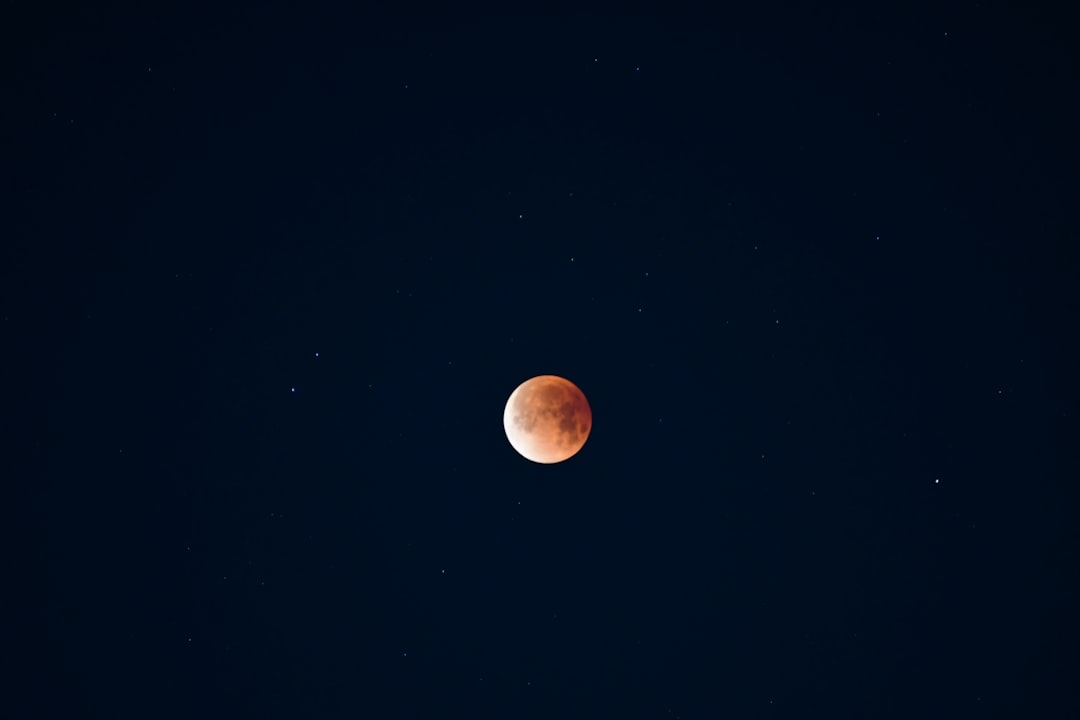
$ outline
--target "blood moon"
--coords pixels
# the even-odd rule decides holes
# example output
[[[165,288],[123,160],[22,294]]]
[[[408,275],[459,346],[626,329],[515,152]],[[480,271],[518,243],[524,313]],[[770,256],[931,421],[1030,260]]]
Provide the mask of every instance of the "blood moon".
[[[503,419],[505,432],[512,447],[527,460],[543,464],[552,464],[564,461],[578,453],[587,440],[592,424],[591,409],[583,392],[570,381],[556,375],[541,375],[523,382],[511,394],[505,406]]]

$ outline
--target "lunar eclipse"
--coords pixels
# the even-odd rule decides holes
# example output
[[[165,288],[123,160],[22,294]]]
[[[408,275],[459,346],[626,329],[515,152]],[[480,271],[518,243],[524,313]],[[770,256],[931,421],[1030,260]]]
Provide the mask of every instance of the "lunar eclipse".
[[[543,375],[529,379],[518,386],[509,397],[504,410],[504,429],[511,446],[526,459],[540,464],[552,464],[565,461],[580,451],[589,436],[592,423],[591,409],[583,392],[570,381],[556,375]]]

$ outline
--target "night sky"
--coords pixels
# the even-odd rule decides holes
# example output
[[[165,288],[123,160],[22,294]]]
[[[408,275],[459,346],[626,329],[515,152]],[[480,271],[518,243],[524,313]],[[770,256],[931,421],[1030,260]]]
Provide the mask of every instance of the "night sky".
[[[1078,327],[1080,165],[1077,28],[1069,3],[797,4],[677,14],[632,6],[544,13],[326,10],[269,2],[209,11],[150,2],[141,10],[43,5],[4,26],[0,283],[4,458],[7,647],[19,688],[6,692],[4,718],[1080,718]],[[537,465],[516,454],[503,432],[503,405],[518,383],[542,373],[568,377],[589,397],[594,429],[581,453],[561,464]]]

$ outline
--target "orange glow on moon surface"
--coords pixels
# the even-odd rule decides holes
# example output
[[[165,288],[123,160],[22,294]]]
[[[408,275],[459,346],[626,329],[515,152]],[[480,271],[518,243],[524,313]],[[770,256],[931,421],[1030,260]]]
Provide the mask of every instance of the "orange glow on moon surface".
[[[519,385],[509,397],[504,410],[504,429],[511,446],[526,459],[540,464],[552,464],[565,461],[580,451],[589,436],[592,424],[591,409],[583,392],[571,382],[559,376],[541,375],[530,379]]]

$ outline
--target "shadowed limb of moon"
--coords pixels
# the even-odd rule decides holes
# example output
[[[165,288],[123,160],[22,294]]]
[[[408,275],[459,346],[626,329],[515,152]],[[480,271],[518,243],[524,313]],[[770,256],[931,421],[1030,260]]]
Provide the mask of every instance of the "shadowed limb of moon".
[[[504,429],[511,446],[525,458],[537,463],[550,464],[561,462],[575,455],[584,445],[591,430],[592,420],[591,409],[582,391],[570,381],[555,375],[542,375],[530,379],[518,386],[510,396],[504,410]]]

